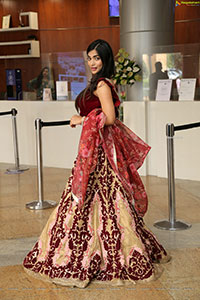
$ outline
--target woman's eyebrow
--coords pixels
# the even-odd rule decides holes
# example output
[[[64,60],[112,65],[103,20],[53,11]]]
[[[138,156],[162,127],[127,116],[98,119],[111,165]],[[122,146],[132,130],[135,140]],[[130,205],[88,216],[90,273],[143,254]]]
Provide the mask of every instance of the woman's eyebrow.
[[[88,58],[100,57],[99,56],[98,54],[95,55],[92,56],[92,57],[88,55]]]

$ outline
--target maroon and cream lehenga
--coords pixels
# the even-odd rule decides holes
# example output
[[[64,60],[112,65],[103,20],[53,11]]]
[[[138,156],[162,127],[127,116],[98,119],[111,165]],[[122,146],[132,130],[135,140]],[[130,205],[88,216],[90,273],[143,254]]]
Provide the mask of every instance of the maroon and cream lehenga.
[[[156,263],[168,262],[169,258],[166,252],[143,222],[143,217],[147,209],[147,197],[144,187],[137,170],[142,164],[148,152],[151,148],[118,120],[111,126],[104,126],[105,116],[101,110],[98,99],[95,95],[87,100],[87,110],[80,106],[81,115],[86,115],[79,144],[79,152],[71,175],[64,190],[59,204],[50,217],[37,243],[24,259],[24,268],[30,274],[57,284],[84,288],[92,281],[114,285],[128,284],[156,279],[161,274],[161,268]],[[102,79],[110,86],[115,106],[119,105],[118,97],[111,83],[107,79]]]

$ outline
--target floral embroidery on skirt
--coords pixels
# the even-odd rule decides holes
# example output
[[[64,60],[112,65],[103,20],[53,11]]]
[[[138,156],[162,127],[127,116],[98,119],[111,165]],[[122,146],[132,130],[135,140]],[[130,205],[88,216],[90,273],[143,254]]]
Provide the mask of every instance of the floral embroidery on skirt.
[[[165,250],[159,243],[155,237],[145,225],[142,218],[139,218],[132,205],[131,200],[128,194],[124,189],[119,179],[113,170],[101,146],[100,145],[98,155],[98,161],[94,172],[90,174],[84,205],[80,209],[71,194],[71,184],[73,176],[73,171],[69,179],[58,206],[53,212],[48,221],[37,243],[24,259],[24,268],[30,274],[49,281],[63,285],[70,286],[86,287],[90,281],[94,280],[97,282],[107,283],[115,285],[131,283],[135,283],[139,281],[149,281],[155,279],[159,273],[159,267],[154,263],[159,262],[166,262],[169,258]]]

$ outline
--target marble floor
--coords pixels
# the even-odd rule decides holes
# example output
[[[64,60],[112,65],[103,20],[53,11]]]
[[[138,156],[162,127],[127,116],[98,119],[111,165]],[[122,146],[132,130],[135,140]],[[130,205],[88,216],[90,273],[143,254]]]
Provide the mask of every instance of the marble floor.
[[[23,173],[19,174],[4,174],[8,165],[4,164],[0,164],[0,300],[16,300],[20,299],[29,300],[35,299],[40,300],[57,300],[68,299],[73,300],[77,299],[84,300],[115,300],[122,299],[131,300],[135,299],[146,300],[168,299],[181,300],[200,300],[200,215],[199,211],[200,205],[200,182],[196,182],[187,180],[176,180],[176,211],[177,219],[193,225],[190,229],[179,231],[170,231],[157,229],[153,224],[157,221],[168,218],[168,193],[167,180],[162,178],[151,176],[143,177],[143,181],[146,187],[149,198],[149,208],[144,220],[148,226],[154,233],[167,250],[172,257],[171,261],[164,265],[164,271],[161,277],[156,281],[152,283],[140,284],[127,287],[114,287],[106,285],[100,285],[92,283],[84,290],[53,285],[30,277],[24,272],[21,265],[24,257],[30,249],[37,239],[47,220],[53,209],[34,211],[29,210],[24,206],[28,203],[38,199],[37,182],[37,168],[31,168]],[[44,168],[44,200],[53,200],[58,202],[64,186],[71,170],[52,168]]]

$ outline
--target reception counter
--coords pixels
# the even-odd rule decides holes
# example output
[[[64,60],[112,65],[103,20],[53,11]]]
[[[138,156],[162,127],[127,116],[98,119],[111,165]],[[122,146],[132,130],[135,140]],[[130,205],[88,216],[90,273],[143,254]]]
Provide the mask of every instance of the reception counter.
[[[174,123],[174,125],[179,125],[196,122],[200,122],[200,102],[191,101],[177,102],[153,102],[134,101],[134,102],[124,102],[124,123],[151,146],[151,150],[145,163],[140,170],[140,175],[153,175],[161,177],[167,177],[167,159],[166,132],[165,128],[167,123]],[[55,121],[68,120],[76,111],[74,107],[74,102],[66,101],[54,101],[50,102],[30,101],[0,101],[0,111],[8,111],[15,107],[18,111],[17,118],[17,127],[19,148],[20,164],[34,166],[36,166],[36,150],[35,119],[39,117],[43,121]],[[81,125],[73,129],[69,126],[48,127],[42,127],[43,166],[66,168],[71,168],[76,157],[78,149],[78,144],[81,131]],[[174,137],[175,171],[175,177],[181,179],[200,180],[200,128],[197,128],[176,132]],[[0,163],[14,163],[14,157],[11,115],[6,116],[0,116]]]
[[[0,101],[0,111],[8,111],[15,107],[18,111],[17,118],[17,125],[19,152],[20,164],[31,165],[36,165],[36,140],[35,119],[39,118],[43,121],[62,121],[70,119],[71,116],[76,113],[74,106],[74,102],[60,101],[42,102],[44,101]],[[81,126],[72,129],[68,124],[64,126],[48,127],[42,127],[43,165],[52,167],[71,168],[76,157],[76,154],[78,150],[78,143],[81,130]],[[13,141],[12,136],[12,127],[11,116],[0,116],[0,141],[1,145],[0,158],[0,162],[14,163]]]
[[[153,175],[161,177],[167,177],[167,154],[166,131],[166,123],[173,123],[175,126],[190,123],[200,122],[200,102],[195,101],[171,102],[145,101],[147,102],[126,102],[124,107],[125,113],[125,124],[145,140],[151,146],[151,150],[148,155],[145,173],[148,175]],[[174,156],[175,178],[194,180],[200,180],[200,127],[187,130],[179,131],[175,132],[174,139]]]

